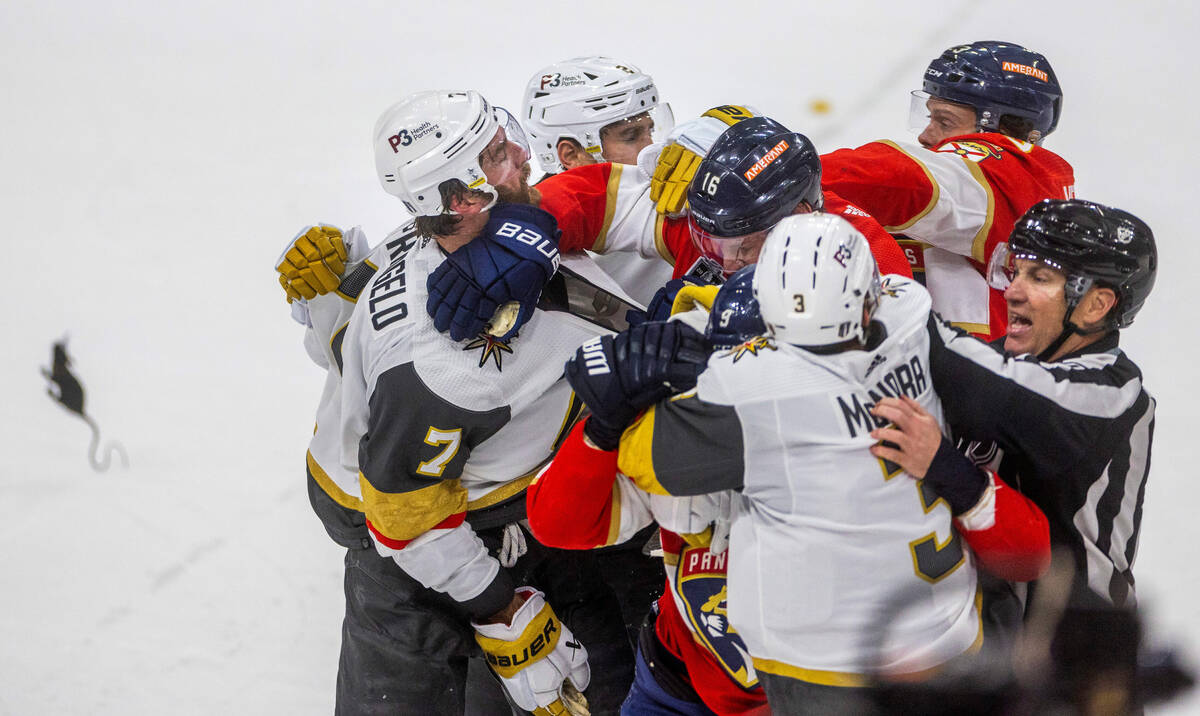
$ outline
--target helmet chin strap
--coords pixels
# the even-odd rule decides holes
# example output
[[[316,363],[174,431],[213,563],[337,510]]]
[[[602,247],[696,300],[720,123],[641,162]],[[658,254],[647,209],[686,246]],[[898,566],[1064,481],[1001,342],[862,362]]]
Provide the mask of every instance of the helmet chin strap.
[[[1095,328],[1088,330],[1083,329],[1069,319],[1079,302],[1079,298],[1069,302],[1067,313],[1063,320],[1063,329],[1055,340],[1037,356],[1039,361],[1049,362],[1054,355],[1062,346],[1071,335],[1077,335],[1084,336],[1102,332],[1109,330],[1109,324],[1105,321]]]
[[[1075,334],[1084,335],[1083,331],[1068,319],[1064,317],[1063,329],[1055,340],[1037,356],[1039,361],[1049,362],[1051,358],[1061,347],[1071,335]]]

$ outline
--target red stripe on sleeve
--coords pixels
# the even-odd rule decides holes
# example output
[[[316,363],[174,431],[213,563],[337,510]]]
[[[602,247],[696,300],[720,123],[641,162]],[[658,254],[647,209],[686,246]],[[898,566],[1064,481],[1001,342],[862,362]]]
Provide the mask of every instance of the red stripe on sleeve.
[[[366,525],[377,541],[387,547],[394,550],[401,550],[417,538],[406,540],[399,540],[388,537],[381,532],[367,519]],[[441,522],[431,528],[431,530],[446,529],[452,529],[462,524],[465,520],[465,511],[451,515]]]

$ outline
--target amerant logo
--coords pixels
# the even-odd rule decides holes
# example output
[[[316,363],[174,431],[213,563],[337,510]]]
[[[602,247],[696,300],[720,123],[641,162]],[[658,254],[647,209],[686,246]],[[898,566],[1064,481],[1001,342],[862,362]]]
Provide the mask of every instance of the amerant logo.
[[[747,181],[753,181],[759,174],[785,151],[790,147],[786,140],[782,140],[770,150],[743,174]]]
[[[1044,82],[1048,82],[1048,74],[1044,71],[1031,66],[1021,64],[1005,60],[1002,64],[1002,70],[1006,72],[1013,72],[1034,77]]]

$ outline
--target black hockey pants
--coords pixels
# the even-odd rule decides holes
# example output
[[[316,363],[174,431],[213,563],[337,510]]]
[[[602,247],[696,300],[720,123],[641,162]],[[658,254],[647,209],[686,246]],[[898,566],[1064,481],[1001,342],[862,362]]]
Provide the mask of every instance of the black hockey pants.
[[[343,625],[337,685],[336,713],[340,716],[364,714],[501,714],[507,708],[500,687],[481,658],[468,617],[447,596],[426,588],[404,573],[393,560],[380,557],[373,548],[348,550],[345,559],[345,592],[347,607]],[[517,584],[535,586],[546,593],[548,602],[588,650],[592,681],[585,693],[593,714],[616,713],[633,680],[633,657],[615,593],[601,579],[592,553],[551,549],[539,544],[527,533],[528,552],[511,570]],[[500,548],[502,527],[476,532],[494,555]],[[473,676],[468,696],[468,663]],[[473,678],[486,672],[488,678]]]

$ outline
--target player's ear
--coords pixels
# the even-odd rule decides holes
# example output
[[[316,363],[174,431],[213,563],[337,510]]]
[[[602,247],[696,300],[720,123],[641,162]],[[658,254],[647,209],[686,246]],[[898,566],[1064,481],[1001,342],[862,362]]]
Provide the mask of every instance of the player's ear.
[[[1117,303],[1117,299],[1114,289],[1102,286],[1092,286],[1080,301],[1073,315],[1073,322],[1082,327],[1088,327],[1098,325],[1106,319]]]
[[[582,147],[577,141],[567,138],[559,139],[557,146],[558,159],[565,169],[571,169],[586,164],[586,157],[582,156],[586,153]]]

